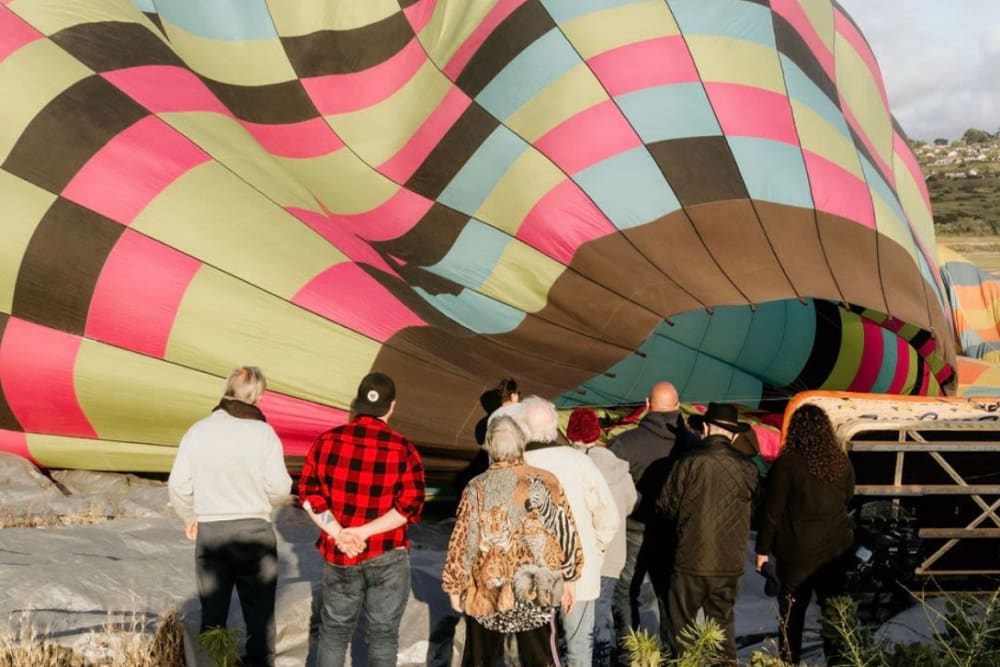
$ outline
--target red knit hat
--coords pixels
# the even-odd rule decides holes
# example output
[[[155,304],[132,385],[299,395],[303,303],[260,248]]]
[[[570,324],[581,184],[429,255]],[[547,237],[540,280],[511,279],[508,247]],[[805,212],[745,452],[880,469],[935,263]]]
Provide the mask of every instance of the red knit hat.
[[[601,435],[601,430],[597,414],[593,409],[586,407],[578,407],[571,412],[566,431],[566,436],[569,441],[574,442],[581,442],[587,444],[593,443],[599,439]]]

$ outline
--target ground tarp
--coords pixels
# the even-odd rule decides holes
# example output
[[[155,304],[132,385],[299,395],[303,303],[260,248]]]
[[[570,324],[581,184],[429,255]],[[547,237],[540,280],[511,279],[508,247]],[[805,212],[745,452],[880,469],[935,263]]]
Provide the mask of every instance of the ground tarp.
[[[184,538],[182,522],[169,510],[164,484],[125,475],[101,473],[52,473],[59,486],[16,457],[0,457],[0,504],[13,516],[54,509],[64,513],[96,506],[116,508],[125,517],[90,525],[0,529],[0,616],[9,630],[29,621],[36,631],[64,644],[92,650],[104,645],[90,633],[100,635],[109,623],[126,626],[153,621],[172,606],[184,611],[189,638],[197,633],[199,614],[194,578],[194,545]],[[400,665],[459,665],[464,635],[464,625],[450,611],[439,581],[452,522],[451,518],[429,518],[411,529],[412,592],[400,630]],[[279,667],[315,665],[315,630],[323,564],[314,546],[317,530],[301,510],[287,506],[275,513],[280,565],[277,612]],[[763,594],[763,579],[752,570],[752,552],[748,546],[746,574],[737,600],[736,629],[742,657],[762,647],[773,652],[776,632],[776,600]],[[813,607],[806,639],[807,652],[819,663],[819,642]],[[650,630],[656,625],[655,601],[647,585],[643,599],[643,622]],[[234,599],[229,623],[237,627],[243,622]],[[353,665],[366,664],[362,649],[353,650]],[[210,664],[194,656],[193,643],[189,641],[190,664]]]

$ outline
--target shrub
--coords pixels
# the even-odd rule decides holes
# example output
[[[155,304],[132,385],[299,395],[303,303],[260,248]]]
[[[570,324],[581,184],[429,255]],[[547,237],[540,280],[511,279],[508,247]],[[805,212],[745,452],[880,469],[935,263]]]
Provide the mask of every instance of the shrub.
[[[210,628],[199,635],[199,642],[201,646],[213,659],[219,667],[236,667],[239,663],[239,643],[241,632],[236,628]]]
[[[663,663],[658,637],[649,634],[646,630],[630,629],[621,642],[623,649],[629,653],[631,667],[656,667]]]
[[[858,621],[857,603],[848,596],[832,598],[820,616],[824,634],[839,644],[840,658],[830,664],[840,667],[993,667],[1000,664],[1000,590],[984,597],[977,597],[964,593],[948,597],[943,614],[925,603],[924,608],[929,620],[939,620],[943,625],[943,630],[932,630],[932,644],[915,643],[886,646],[876,643],[870,630]]]
[[[943,614],[924,602],[924,609],[932,628],[931,644],[918,642],[889,644],[876,642],[871,627],[861,623],[857,601],[848,596],[832,597],[822,611],[820,618],[822,636],[831,642],[837,654],[828,662],[829,667],[994,667],[1000,664],[1000,590],[979,597],[964,593],[948,596]],[[725,632],[713,619],[687,626],[678,639],[683,648],[681,655],[669,660],[661,660],[657,639],[642,631],[631,632],[622,643],[632,656],[632,666],[649,667],[665,663],[675,667],[699,667],[720,662]],[[750,656],[749,667],[792,667],[773,654],[756,651]]]
[[[674,667],[701,667],[715,664],[722,660],[725,640],[725,631],[714,619],[708,618],[704,620],[698,620],[684,628],[678,636],[677,641],[681,648],[680,655],[667,659],[663,657],[658,638],[643,630],[630,630],[621,642],[630,657],[630,664],[634,667],[655,667],[664,664]]]
[[[681,648],[680,655],[669,661],[670,665],[677,667],[700,667],[708,665],[714,665],[722,660],[725,640],[725,632],[715,619],[707,618],[704,620],[696,621],[682,630],[677,638],[677,642]]]

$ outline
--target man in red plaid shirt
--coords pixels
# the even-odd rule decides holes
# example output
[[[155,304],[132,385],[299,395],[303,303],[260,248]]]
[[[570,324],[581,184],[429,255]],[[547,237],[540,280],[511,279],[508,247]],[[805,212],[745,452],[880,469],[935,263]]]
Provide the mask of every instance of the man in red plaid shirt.
[[[320,435],[307,455],[299,482],[299,501],[322,531],[317,547],[327,561],[323,578],[323,599],[318,651],[319,667],[344,666],[347,648],[353,635],[362,606],[366,611],[368,666],[397,665],[398,630],[410,589],[407,524],[419,520],[425,497],[423,461],[412,442],[386,425],[395,407],[395,384],[389,376],[375,372],[363,378],[352,406],[352,420]]]

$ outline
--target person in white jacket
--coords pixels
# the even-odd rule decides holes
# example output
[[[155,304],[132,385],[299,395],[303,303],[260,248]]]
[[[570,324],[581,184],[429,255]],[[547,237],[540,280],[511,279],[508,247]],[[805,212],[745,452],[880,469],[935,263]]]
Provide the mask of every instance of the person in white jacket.
[[[573,514],[584,557],[582,573],[576,584],[576,602],[568,611],[560,609],[560,619],[565,635],[567,651],[567,666],[572,667],[591,667],[592,661],[596,601],[600,595],[602,569],[605,553],[619,529],[621,521],[616,503],[607,482],[593,461],[585,454],[570,446],[558,443],[558,417],[553,403],[536,396],[523,399],[515,416],[525,432],[528,442],[524,457],[527,464],[549,471],[554,475],[562,487]]]
[[[281,442],[256,405],[266,387],[263,373],[256,367],[245,366],[232,370],[227,380],[224,395],[211,414],[192,425],[182,438],[168,481],[169,497],[174,510],[185,521],[187,537],[196,542],[196,580],[202,611],[201,630],[226,627],[233,587],[237,590],[247,630],[247,665],[273,667],[275,656],[275,599],[278,569],[276,539],[271,521],[272,507],[290,497],[292,481],[285,466]]]
[[[615,663],[618,651],[617,636],[624,636],[628,628],[615,628],[613,609],[614,591],[626,561],[626,519],[637,501],[638,494],[629,471],[629,465],[600,443],[601,429],[598,417],[593,408],[579,407],[572,411],[566,429],[566,437],[576,447],[587,454],[596,465],[606,480],[614,498],[620,525],[605,555],[601,574],[600,595],[596,604],[593,648],[594,664],[604,667]]]

